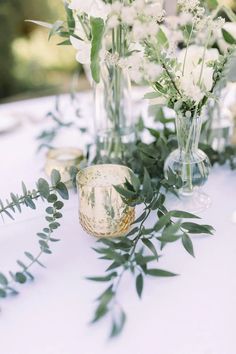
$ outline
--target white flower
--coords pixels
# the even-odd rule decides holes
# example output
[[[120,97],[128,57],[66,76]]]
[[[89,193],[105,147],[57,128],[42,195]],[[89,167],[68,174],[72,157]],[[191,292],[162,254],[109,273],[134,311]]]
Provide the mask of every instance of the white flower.
[[[189,11],[193,11],[200,5],[200,1],[198,0],[178,0],[178,5],[182,10],[187,12]]]
[[[134,22],[132,34],[133,40],[136,42],[142,41],[144,39],[150,37],[154,37],[156,36],[159,29],[159,25],[157,24],[155,20],[151,20],[147,22],[142,22],[138,20],[135,20]]]
[[[94,1],[95,0],[85,0],[87,1],[81,0],[72,0],[70,4],[69,3],[69,8],[73,10],[78,10],[79,12],[83,12],[88,13]]]
[[[155,63],[151,62],[150,62],[144,57],[143,48],[140,49],[142,50],[138,52],[134,52],[128,57],[124,58],[120,58],[119,61],[118,65],[123,69],[124,69],[128,70],[131,80],[137,83],[139,83],[143,81],[144,80],[152,82],[155,82],[156,80],[160,75],[162,71],[162,70],[161,66]]]
[[[179,16],[169,16],[165,18],[165,22],[168,28],[170,28],[172,30],[177,30],[179,25]]]
[[[213,84],[213,78],[214,70],[212,67],[208,67],[205,65],[203,66],[203,70],[200,64],[195,68],[194,68],[192,73],[193,75],[193,81],[196,86],[199,82],[199,84],[205,93],[211,91]],[[200,78],[200,82],[199,81]]]
[[[108,28],[111,29],[116,28],[120,23],[119,19],[117,15],[118,14],[114,14],[108,18],[107,23]]]
[[[192,78],[186,75],[185,75],[181,77],[179,82],[179,86],[183,94],[197,103],[201,102],[200,101],[204,96],[204,94],[198,85],[196,85]]]
[[[147,16],[153,17],[154,18],[160,22],[162,21],[165,14],[165,10],[164,12],[162,4],[161,2],[158,2],[154,3],[146,4],[145,8],[143,10],[144,14]]]
[[[145,2],[145,0],[136,0],[133,2],[133,6],[138,10],[136,11],[140,11],[143,10],[146,5]]]
[[[112,3],[111,8],[111,12],[114,12],[118,14],[121,12],[122,6],[121,2],[119,1],[114,1],[116,2]],[[87,0],[83,0],[85,1]]]
[[[132,26],[134,22],[137,17],[137,13],[136,9],[132,6],[124,6],[121,11],[121,18],[122,22],[126,24]]]
[[[186,49],[181,50],[178,58],[178,62],[181,64],[182,68],[183,68],[185,57],[186,50],[187,50],[187,54],[186,59],[184,71],[188,74],[191,74],[193,69],[194,68],[201,63],[204,53],[204,47],[195,45],[191,45]],[[210,49],[206,50],[205,57],[205,65],[212,61],[217,61],[219,57],[219,53],[218,50],[213,48],[214,49]]]
[[[90,17],[101,18],[104,20],[106,20],[110,10],[110,7],[107,5],[101,0],[72,0],[71,4],[69,6],[70,9],[78,11],[80,13],[85,13]]]
[[[134,41],[140,42],[138,41],[140,41],[146,37],[146,24],[144,24],[138,20],[136,20],[133,25],[132,38],[133,36]]]
[[[163,71],[160,65],[157,64],[152,62],[146,61],[145,61],[143,65],[144,76],[145,80],[152,82],[155,82],[162,72]]]
[[[193,18],[193,15],[190,13],[189,13],[183,12],[185,13],[180,13],[178,17],[179,17],[179,24],[182,26],[184,26],[191,22]]]
[[[76,59],[79,63],[84,64],[90,64],[91,47],[91,43],[89,42],[83,41],[76,38],[72,36],[70,36],[70,39],[71,43],[76,50],[77,50]]]
[[[205,96],[206,92],[210,92],[212,88],[213,84],[213,76],[214,72],[213,68],[209,66],[210,63],[218,60],[219,56],[219,53],[217,49],[212,49],[206,50],[204,59],[204,47],[192,45],[188,48],[181,51],[179,55],[178,61],[180,65],[180,71],[176,75],[179,85],[179,87],[183,94],[193,100],[197,103]],[[184,68],[184,61],[186,59]],[[187,56],[185,57],[187,51]],[[204,64],[202,61],[204,60]]]

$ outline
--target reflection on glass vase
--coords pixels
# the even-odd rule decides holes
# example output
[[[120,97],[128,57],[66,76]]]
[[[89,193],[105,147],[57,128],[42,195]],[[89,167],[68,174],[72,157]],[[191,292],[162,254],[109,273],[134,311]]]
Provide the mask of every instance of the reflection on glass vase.
[[[135,133],[131,111],[131,86],[128,72],[124,70],[114,63],[115,64],[109,64],[106,62],[101,69],[101,74],[100,83],[95,85],[94,94],[95,92],[95,124],[96,146],[96,159],[100,162],[116,162],[123,161],[125,156],[132,146],[135,141]]]
[[[164,168],[166,177],[170,169],[182,179],[182,186],[179,190],[180,197],[177,203],[179,209],[186,210],[193,212],[198,212],[210,207],[210,199],[206,194],[201,191],[200,187],[204,185],[208,178],[211,166],[209,159],[205,153],[198,148],[201,129],[201,117],[189,118],[186,117],[181,114],[177,114],[176,119],[176,123],[178,143],[178,149],[175,150],[170,154],[165,162]]]
[[[205,117],[201,137],[201,142],[211,145],[214,150],[221,152],[230,144],[232,138],[233,132],[233,115],[229,108],[232,98],[229,96],[233,96],[231,90],[231,86],[227,85],[224,89],[218,90],[219,100],[209,100],[208,104],[205,108],[203,112],[203,117]]]

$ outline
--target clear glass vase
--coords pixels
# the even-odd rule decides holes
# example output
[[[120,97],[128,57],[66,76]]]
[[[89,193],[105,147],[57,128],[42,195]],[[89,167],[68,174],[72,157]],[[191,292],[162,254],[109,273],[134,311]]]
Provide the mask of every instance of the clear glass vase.
[[[199,212],[209,207],[210,203],[210,199],[206,194],[202,192],[200,188],[204,185],[208,178],[211,166],[209,159],[205,153],[198,148],[202,123],[200,116],[189,118],[177,113],[176,120],[176,124],[178,144],[178,149],[174,150],[168,157],[165,163],[164,169],[166,177],[168,176],[168,171],[171,170],[182,179],[182,186],[179,191],[178,209],[187,210],[193,212]]]
[[[112,48],[106,59],[101,67],[100,78],[100,82],[94,86],[95,104],[95,125],[96,147],[96,156],[100,163],[107,160],[116,161],[123,160],[124,156],[135,141],[135,131],[132,117],[131,106],[131,85],[128,71],[122,68],[118,63],[118,59],[123,57],[125,52],[125,41],[124,41],[122,29],[119,27],[113,31]]]
[[[230,104],[230,99],[229,95],[231,94],[229,85],[224,88],[218,90],[217,94],[219,98],[218,100],[210,100],[203,113],[203,126],[201,138],[201,142],[211,145],[212,148],[217,151],[220,152],[224,151],[225,147],[229,145],[231,141],[233,133],[233,115],[229,108]]]

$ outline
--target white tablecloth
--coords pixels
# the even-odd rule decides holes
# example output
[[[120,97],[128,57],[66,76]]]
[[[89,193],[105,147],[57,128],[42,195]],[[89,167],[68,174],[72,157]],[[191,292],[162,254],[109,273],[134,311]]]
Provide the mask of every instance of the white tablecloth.
[[[95,305],[94,300],[104,288],[103,284],[95,284],[84,279],[89,275],[101,275],[106,264],[97,259],[96,253],[91,249],[95,244],[95,240],[84,233],[79,224],[77,215],[78,211],[77,196],[73,195],[67,204],[62,226],[56,233],[63,239],[53,247],[53,255],[43,257],[47,270],[35,266],[33,270],[36,280],[26,285],[19,286],[20,295],[1,301],[0,328],[0,354],[7,354],[165,354],[236,354],[235,330],[236,326],[236,225],[232,221],[232,216],[236,208],[236,173],[231,171],[226,167],[214,167],[206,189],[212,200],[212,207],[203,214],[203,222],[214,225],[216,232],[212,237],[194,237],[196,260],[188,255],[180,244],[172,244],[167,247],[160,262],[161,267],[178,273],[182,276],[166,279],[152,278],[146,279],[142,301],[136,297],[133,279],[128,274],[124,279],[120,288],[119,296],[128,317],[127,325],[121,337],[110,342],[106,338],[111,325],[106,319],[97,325],[89,326]],[[30,189],[39,175],[43,176],[44,152],[36,154],[37,143],[35,137],[47,125],[44,121],[33,124],[29,118],[40,118],[54,106],[54,98],[45,98],[0,106],[0,116],[13,111],[23,118],[23,126],[11,134],[0,136],[0,198],[7,197],[10,192],[20,192],[22,179]],[[44,209],[42,204],[36,211],[26,210],[22,215],[18,215],[15,222],[7,220],[1,224],[0,245],[0,269],[4,271],[17,269],[15,261],[22,258],[25,250],[36,252],[38,248],[36,234],[44,225]],[[59,143],[68,140],[67,134],[71,134],[70,144],[84,145],[84,141],[78,133],[69,132],[59,137]],[[81,106],[86,106],[91,98],[86,94],[80,94]],[[89,116],[84,122],[92,122]]]

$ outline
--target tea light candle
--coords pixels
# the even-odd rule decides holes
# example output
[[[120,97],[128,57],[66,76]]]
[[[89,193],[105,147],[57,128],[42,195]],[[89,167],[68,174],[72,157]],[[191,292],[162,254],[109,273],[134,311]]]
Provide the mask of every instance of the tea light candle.
[[[67,184],[70,185],[69,180],[70,182],[70,175],[69,171],[72,166],[75,166],[79,168],[79,166],[81,162],[84,158],[82,150],[76,148],[68,147],[62,147],[64,148],[60,148],[50,149],[47,154],[46,158],[45,171],[48,176],[50,176],[53,169],[55,169],[59,171],[61,175],[62,181]]]
[[[90,235],[98,237],[114,237],[123,236],[130,230],[131,224],[135,218],[135,209],[127,205],[123,202],[119,193],[115,190],[114,185],[123,185],[126,179],[130,181],[130,177],[133,172],[125,166],[109,164],[105,164],[101,165],[97,165],[86,168],[80,171],[77,176],[77,183],[79,194],[79,212],[80,222],[84,230]]]

